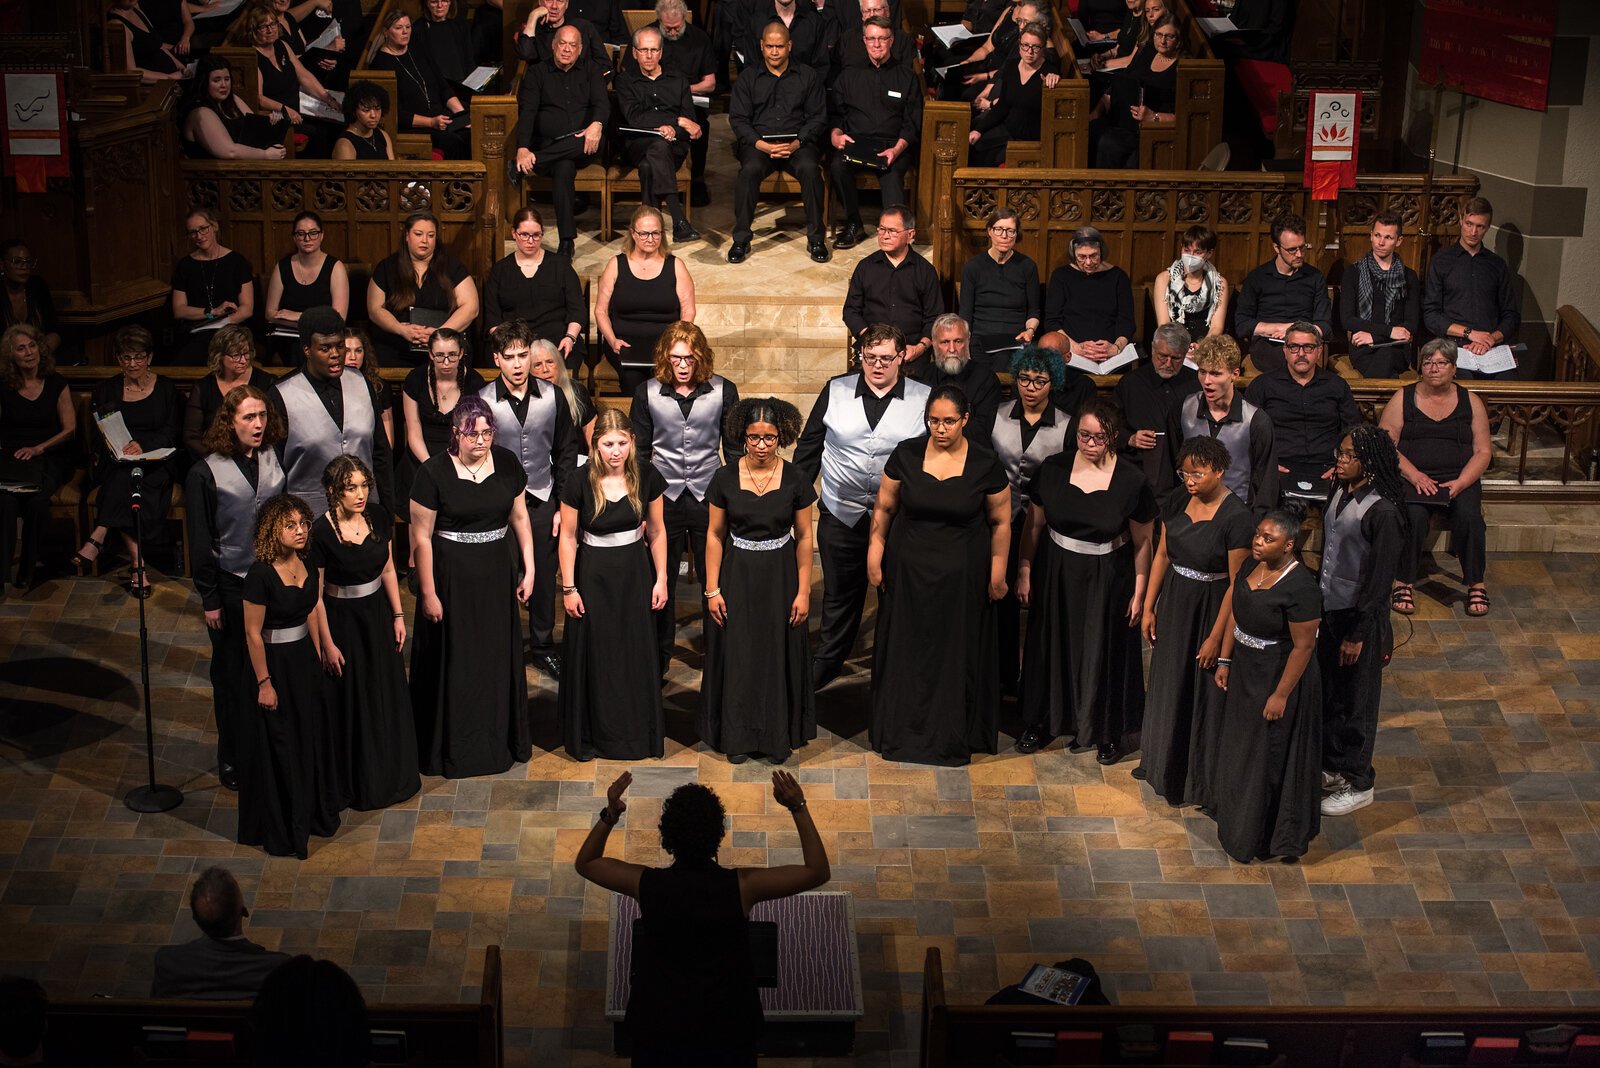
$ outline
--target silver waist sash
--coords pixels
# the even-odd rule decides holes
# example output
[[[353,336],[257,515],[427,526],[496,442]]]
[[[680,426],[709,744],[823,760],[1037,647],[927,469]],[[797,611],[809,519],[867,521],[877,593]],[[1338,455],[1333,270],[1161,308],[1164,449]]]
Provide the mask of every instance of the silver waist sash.
[[[771,551],[783,548],[793,540],[792,532],[786,532],[782,537],[762,540],[750,540],[729,534],[730,540],[735,547],[749,551]]]
[[[1062,549],[1083,555],[1107,555],[1130,542],[1129,534],[1125,531],[1109,542],[1090,542],[1068,537],[1057,532],[1052,528],[1048,528],[1050,538]]]
[[[595,534],[585,531],[580,534],[584,544],[595,547],[621,547],[639,542],[643,537],[642,528],[634,528],[627,531],[609,534]]]
[[[1172,566],[1175,573],[1190,580],[1202,582],[1215,582],[1227,580],[1230,574],[1226,572],[1204,572],[1174,564]]]
[[[1279,644],[1277,640],[1265,639],[1248,634],[1235,626],[1233,632],[1236,642],[1256,650],[1263,650]]]
[[[264,642],[270,644],[286,644],[296,642],[309,636],[309,627],[306,622],[294,627],[274,629],[262,629],[262,637]]]
[[[490,543],[500,540],[505,537],[508,531],[508,527],[502,527],[496,530],[481,532],[469,532],[434,530],[437,536],[450,541],[465,544],[479,544]]]
[[[382,588],[382,575],[368,582],[352,586],[345,586],[329,583],[325,585],[325,590],[328,597],[339,599],[360,599],[377,592]]]

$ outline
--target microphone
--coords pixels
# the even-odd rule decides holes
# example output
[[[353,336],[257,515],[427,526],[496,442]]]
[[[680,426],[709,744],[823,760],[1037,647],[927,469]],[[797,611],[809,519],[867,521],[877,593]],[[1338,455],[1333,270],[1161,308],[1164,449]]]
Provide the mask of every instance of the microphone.
[[[142,466],[137,464],[131,469],[132,486],[130,501],[133,510],[138,511],[142,506],[142,485],[143,471]]]

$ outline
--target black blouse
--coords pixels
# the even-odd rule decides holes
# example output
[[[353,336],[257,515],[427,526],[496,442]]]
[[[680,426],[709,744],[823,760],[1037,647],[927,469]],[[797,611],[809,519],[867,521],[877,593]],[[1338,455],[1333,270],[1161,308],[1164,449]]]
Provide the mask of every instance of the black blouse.
[[[726,511],[729,532],[744,539],[758,541],[778,538],[792,531],[796,512],[811,506],[818,498],[812,483],[793,463],[783,462],[777,486],[760,495],[741,487],[738,463],[726,465],[716,472],[707,490],[707,502]]]
[[[123,396],[124,377],[119,375],[102,382],[92,396],[93,410],[97,418],[119,411],[133,440],[146,452],[179,445],[181,420],[179,393],[170,380],[157,374],[150,395],[137,401],[124,401]],[[102,440],[102,452],[109,456],[109,448]]]
[[[446,100],[453,95],[432,59],[425,51],[409,47],[405,55],[397,56],[380,49],[369,63],[369,69],[395,71],[398,100],[397,105],[401,129],[412,128],[414,115],[436,116],[447,112]]]
[[[583,333],[587,332],[589,319],[587,304],[583,297],[580,279],[566,258],[546,252],[531,278],[524,275],[512,253],[492,265],[485,284],[484,303],[486,329],[492,329],[508,319],[523,319],[539,339],[557,342],[567,333],[569,323],[578,322]]]
[[[302,312],[313,307],[328,306],[332,304],[331,278],[334,268],[339,261],[331,255],[325,254],[322,266],[316,278],[309,284],[298,283],[293,270],[293,253],[285,256],[277,263],[277,271],[282,287],[282,294],[279,304],[283,310]]]
[[[260,96],[276,101],[284,107],[299,110],[300,87],[293,60],[294,52],[286,41],[281,37],[272,46],[273,58],[269,60],[257,50],[257,60],[260,79]]]
[[[604,509],[597,518],[595,514],[593,493],[587,471],[580,471],[578,475],[567,479],[561,489],[561,502],[577,510],[580,531],[598,535],[622,533],[636,528],[643,522],[650,503],[663,495],[666,481],[652,465],[642,464],[640,470],[639,496],[642,510],[636,510],[625,496],[616,501],[608,501]]]
[[[172,278],[173,289],[184,293],[186,303],[191,307],[203,309],[217,307],[226,302],[239,303],[244,285],[254,281],[254,271],[248,260],[237,251],[231,250],[222,257],[211,260],[200,260],[191,255],[181,258],[174,267]]]
[[[265,607],[264,629],[278,630],[300,626],[305,623],[317,604],[320,594],[319,578],[315,569],[308,567],[307,579],[301,587],[289,586],[284,582],[272,563],[258,561],[252,564],[244,580],[243,601]]]
[[[424,284],[418,288],[416,298],[411,307],[447,312],[453,308],[452,295],[456,286],[471,275],[464,265],[446,252],[435,251],[431,269]],[[395,252],[378,263],[371,276],[371,283],[386,296],[394,290],[405,271],[411,270],[409,259],[402,260],[403,252]],[[397,315],[404,323],[404,317]],[[448,292],[444,283],[448,283]]]
[[[369,503],[364,514],[372,529],[358,545],[341,540],[333,525],[332,515],[335,505],[330,501],[330,509],[313,523],[307,565],[322,571],[325,581],[333,585],[354,586],[370,582],[381,575],[389,561],[392,521],[390,515],[378,505]]]
[[[889,456],[883,475],[901,483],[897,518],[962,527],[982,521],[986,514],[986,500],[989,495],[1009,490],[1009,482],[997,453],[969,442],[962,472],[941,480],[924,471],[928,438],[918,437],[901,442]]]
[[[427,379],[428,367],[424,364],[409,372],[402,385],[402,392],[417,404],[420,428],[430,457],[442,452],[448,444],[453,407],[450,412],[440,412],[429,392]],[[468,369],[460,389],[460,398],[476,395],[487,384],[476,370]]]
[[[69,385],[61,375],[52,372],[43,378],[41,395],[31,400],[8,386],[0,385],[0,450],[6,459],[11,458],[16,450],[36,446],[63,430],[58,408],[59,398]],[[63,443],[54,447],[58,450],[70,443]]]
[[[1070,482],[1077,451],[1066,451],[1046,459],[1025,490],[1029,500],[1041,506],[1050,527],[1063,536],[1084,541],[1103,543],[1117,538],[1125,532],[1131,522],[1148,523],[1158,516],[1158,507],[1148,483],[1138,466],[1122,458],[1117,458],[1108,489],[1087,493]]]
[[[1181,486],[1169,494],[1164,503],[1163,524],[1165,543],[1169,561],[1174,565],[1209,573],[1221,573],[1228,570],[1228,555],[1232,550],[1249,548],[1254,534],[1255,523],[1253,515],[1238,497],[1230,492],[1225,495],[1211,519],[1198,522],[1189,517],[1186,510],[1191,497]]]
[[[436,530],[472,533],[491,532],[507,526],[513,504],[526,490],[527,476],[516,456],[499,445],[491,448],[494,471],[480,483],[463,478],[456,472],[451,455],[444,452],[432,457],[418,468],[412,487],[411,501],[436,512]]]

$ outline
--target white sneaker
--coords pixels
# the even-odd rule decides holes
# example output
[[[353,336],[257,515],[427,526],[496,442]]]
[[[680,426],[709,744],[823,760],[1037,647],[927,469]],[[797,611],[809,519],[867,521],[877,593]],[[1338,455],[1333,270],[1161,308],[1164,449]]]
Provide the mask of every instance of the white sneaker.
[[[1335,791],[1346,785],[1346,781],[1341,773],[1324,771],[1321,773],[1322,789],[1326,792],[1330,792]]]
[[[1371,804],[1374,797],[1374,790],[1370,788],[1363,791],[1356,791],[1345,781],[1333,792],[1323,798],[1320,805],[1321,814],[1325,816],[1338,816],[1352,813]]]

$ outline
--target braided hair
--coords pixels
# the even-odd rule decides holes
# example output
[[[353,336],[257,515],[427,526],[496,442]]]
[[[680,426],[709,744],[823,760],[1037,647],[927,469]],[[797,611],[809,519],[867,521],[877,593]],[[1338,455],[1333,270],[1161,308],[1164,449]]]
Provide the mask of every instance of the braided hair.
[[[1367,481],[1374,491],[1394,505],[1404,529],[1408,524],[1405,489],[1400,475],[1397,449],[1389,433],[1377,425],[1363,422],[1348,428],[1342,436],[1350,439],[1352,449]]]

